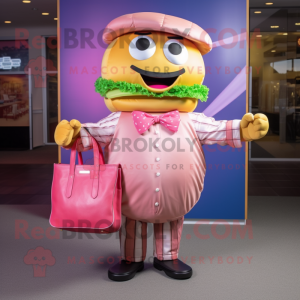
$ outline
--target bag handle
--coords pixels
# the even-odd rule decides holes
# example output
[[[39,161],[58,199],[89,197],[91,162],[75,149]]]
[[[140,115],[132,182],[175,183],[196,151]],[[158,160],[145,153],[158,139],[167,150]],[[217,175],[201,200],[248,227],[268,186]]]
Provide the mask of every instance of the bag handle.
[[[81,152],[78,152],[78,163],[79,165],[83,165],[83,161],[82,154]]]
[[[94,162],[94,172],[93,176],[92,193],[92,198],[96,198],[98,194],[99,186],[99,176],[100,164],[104,166],[104,161],[102,149],[101,148],[93,137],[91,137],[92,142],[93,146]],[[72,194],[72,190],[74,181],[75,173],[75,166],[76,151],[78,143],[80,139],[80,136],[75,142],[73,145],[71,150],[70,165],[69,175],[67,184],[66,193],[66,197],[70,198]],[[79,163],[81,166],[83,164],[82,155],[79,151],[78,153],[78,157]]]

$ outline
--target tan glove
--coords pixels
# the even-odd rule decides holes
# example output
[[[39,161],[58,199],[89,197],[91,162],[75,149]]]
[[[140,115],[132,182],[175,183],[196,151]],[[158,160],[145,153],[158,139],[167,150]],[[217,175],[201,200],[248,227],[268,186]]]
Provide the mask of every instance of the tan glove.
[[[240,124],[240,128],[241,140],[244,141],[251,141],[259,139],[263,137],[267,134],[269,128],[269,124],[268,119],[264,114],[259,114],[259,113],[254,115],[250,113],[246,113],[243,117]]]
[[[66,148],[70,148],[78,137],[80,136],[81,123],[78,120],[74,119],[69,122],[66,120],[62,120],[57,126],[54,135],[55,142],[60,146],[62,146]]]

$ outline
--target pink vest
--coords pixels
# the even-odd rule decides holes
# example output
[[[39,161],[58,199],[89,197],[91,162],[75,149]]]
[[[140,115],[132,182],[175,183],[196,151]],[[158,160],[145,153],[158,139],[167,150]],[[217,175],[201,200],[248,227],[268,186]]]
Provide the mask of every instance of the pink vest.
[[[181,120],[178,131],[174,133],[170,131],[160,124],[155,124],[148,129],[144,134],[140,135],[137,131],[134,125],[131,113],[127,112],[122,112],[120,116],[112,142],[105,148],[106,161],[110,164],[122,164],[122,186],[123,190],[122,207],[122,214],[132,219],[153,223],[162,223],[169,221],[176,220],[190,211],[197,202],[200,197],[202,191],[206,168],[204,155],[202,147],[195,132],[193,124],[187,113],[180,113]],[[159,115],[156,112],[151,115]]]

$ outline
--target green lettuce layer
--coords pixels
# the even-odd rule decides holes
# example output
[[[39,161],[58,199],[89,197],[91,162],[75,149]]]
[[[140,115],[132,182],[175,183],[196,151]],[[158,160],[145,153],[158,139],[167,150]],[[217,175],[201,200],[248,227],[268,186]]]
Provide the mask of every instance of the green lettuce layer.
[[[95,83],[95,91],[99,93],[102,96],[110,99],[118,97],[135,95],[139,95],[152,96],[158,98],[167,97],[165,96],[184,98],[182,97],[201,99],[199,100],[206,103],[208,96],[209,88],[204,85],[195,84],[192,86],[180,85],[182,86],[175,86],[169,90],[161,93],[157,93],[149,91],[145,88],[138,84],[128,83],[124,81],[120,81],[114,82],[113,80],[109,80],[99,77]]]

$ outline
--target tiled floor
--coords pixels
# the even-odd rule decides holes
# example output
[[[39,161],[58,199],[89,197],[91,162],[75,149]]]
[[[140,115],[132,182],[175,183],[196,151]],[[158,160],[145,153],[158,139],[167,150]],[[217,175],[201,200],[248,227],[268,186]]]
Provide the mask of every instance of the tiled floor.
[[[249,196],[300,196],[300,162],[249,162]]]
[[[300,243],[299,226],[300,197],[256,197],[249,197],[249,220],[246,226],[227,225],[216,229],[215,225],[198,225],[185,224],[182,229],[179,258],[193,268],[193,277],[188,280],[174,280],[152,267],[153,255],[153,229],[148,225],[147,250],[144,271],[140,272],[131,280],[124,282],[115,282],[108,280],[107,269],[120,260],[118,233],[103,235],[90,234],[86,235],[76,234],[72,237],[65,231],[54,231],[49,224],[50,205],[2,205],[0,210],[1,260],[0,280],[1,284],[1,300],[49,300],[58,299],[69,300],[86,299],[113,300],[122,298],[122,300],[151,300],[155,299],[174,300],[184,299],[193,300],[219,299],[224,300],[299,300],[300,290],[299,279],[300,271],[299,248]],[[34,277],[34,270],[38,270],[39,265],[27,265],[23,258],[38,246],[48,250],[55,259],[53,265],[44,266],[45,277]],[[201,231],[202,238],[196,232]],[[215,229],[220,235],[214,234]]]
[[[51,204],[51,187],[53,172],[53,164],[20,164],[16,165],[8,164],[2,164],[0,167],[0,204]]]
[[[0,165],[3,164],[52,164],[58,161],[58,145],[46,145],[44,146],[36,147],[32,150],[28,150],[22,151],[18,150],[12,151],[13,150],[0,151]]]
[[[51,185],[53,173],[53,164],[20,164],[16,165],[8,164],[2,164],[0,167],[0,204],[51,204]],[[300,163],[274,162],[249,162],[249,196],[300,196]]]

